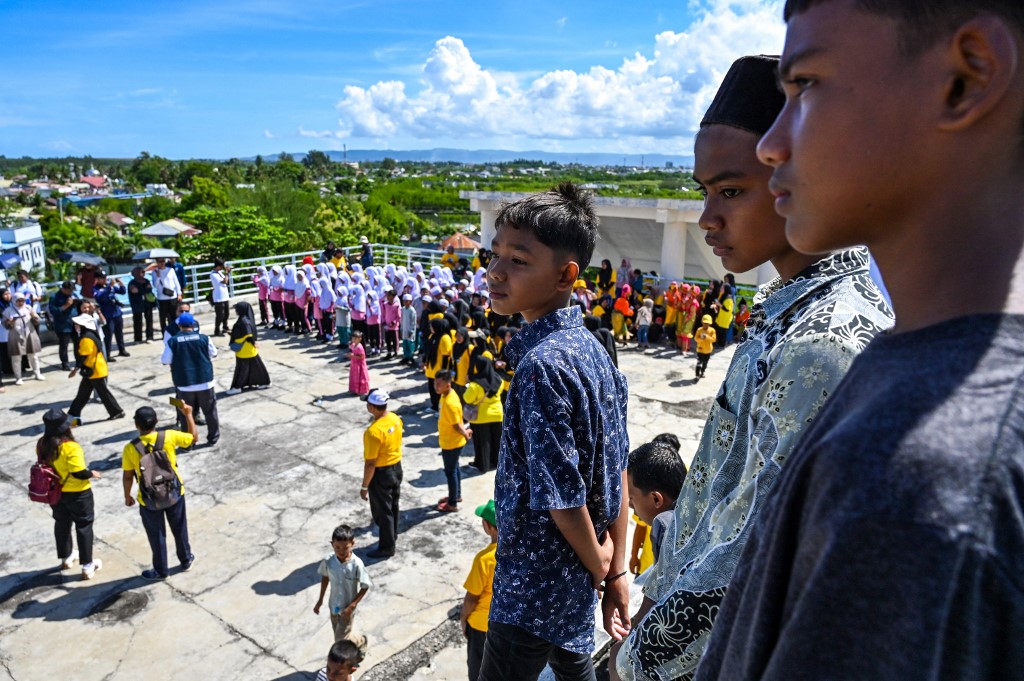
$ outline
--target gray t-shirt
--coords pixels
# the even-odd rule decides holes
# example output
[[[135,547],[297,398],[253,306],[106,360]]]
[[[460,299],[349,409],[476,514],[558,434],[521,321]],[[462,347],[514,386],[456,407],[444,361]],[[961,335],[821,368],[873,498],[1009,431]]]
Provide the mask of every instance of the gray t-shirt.
[[[330,614],[336,614],[349,605],[363,588],[370,588],[372,584],[364,565],[358,556],[353,555],[343,563],[332,553],[320,562],[317,573],[322,577],[328,577],[330,581],[330,592],[328,604],[330,608]]]
[[[732,579],[697,676],[697,680],[848,680],[1024,679],[1024,441],[1024,315],[974,315],[905,334],[880,336],[861,354],[792,455],[756,525]]]

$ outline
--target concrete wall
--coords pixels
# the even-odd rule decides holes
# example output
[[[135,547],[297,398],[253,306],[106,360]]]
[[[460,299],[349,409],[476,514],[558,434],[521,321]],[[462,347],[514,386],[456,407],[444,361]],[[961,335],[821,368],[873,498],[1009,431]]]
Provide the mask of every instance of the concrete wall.
[[[660,276],[681,279],[720,279],[726,271],[705,242],[697,222],[702,210],[702,203],[697,201],[670,199],[640,199],[616,197],[594,197],[594,205],[600,221],[599,237],[592,264],[596,266],[606,257],[617,270],[623,258],[630,259],[632,266],[645,272],[656,271]],[[526,193],[461,191],[459,197],[470,200],[471,209],[481,214],[481,243],[488,248],[495,233],[494,222],[502,203],[515,201],[529,195]],[[739,284],[761,285],[775,276],[774,269],[769,265],[747,273],[736,273]]]

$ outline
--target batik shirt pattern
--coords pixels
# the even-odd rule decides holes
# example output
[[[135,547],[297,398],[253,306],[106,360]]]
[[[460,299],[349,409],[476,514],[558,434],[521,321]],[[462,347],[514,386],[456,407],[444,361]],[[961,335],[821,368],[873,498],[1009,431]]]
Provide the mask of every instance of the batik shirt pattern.
[[[663,680],[691,678],[703,652],[727,586],[763,502],[790,452],[849,368],[854,358],[877,334],[893,325],[892,313],[869,274],[868,250],[858,247],[822,259],[786,283],[777,278],[763,287],[755,298],[745,340],[736,350],[725,379],[707,419],[702,436],[652,574],[645,584],[645,595],[658,603],[631,633],[616,665],[623,679]]]
[[[504,355],[515,371],[507,399],[495,484],[495,495],[498,536],[490,621],[518,626],[570,652],[589,653],[594,649],[596,593],[589,573],[553,522],[550,510],[586,507],[599,536],[619,515],[622,495],[621,480],[629,448],[626,426],[627,387],[625,378],[612,364],[606,351],[584,326],[581,308],[573,306],[555,311],[526,326],[505,346]]]

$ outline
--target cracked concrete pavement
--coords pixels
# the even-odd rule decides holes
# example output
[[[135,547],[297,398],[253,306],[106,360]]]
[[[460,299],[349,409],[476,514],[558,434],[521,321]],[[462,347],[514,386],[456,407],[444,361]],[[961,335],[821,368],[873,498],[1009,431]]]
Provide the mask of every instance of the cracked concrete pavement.
[[[110,386],[129,418],[107,423],[102,405],[90,402],[75,435],[85,449],[87,461],[105,477],[94,482],[96,554],[105,564],[92,581],[81,581],[78,568],[61,573],[54,550],[49,509],[27,499],[28,472],[46,408],[67,408],[79,384],[57,369],[56,348],[45,347],[41,356],[47,381],[6,387],[0,426],[0,503],[10,511],[0,519],[4,540],[0,553],[0,679],[72,678],[80,681],[142,678],[264,679],[279,681],[314,678],[333,639],[327,616],[312,614],[319,582],[315,567],[328,552],[331,529],[342,521],[357,529],[357,552],[363,559],[375,585],[356,612],[356,627],[370,639],[360,679],[464,679],[465,649],[452,619],[463,596],[462,584],[473,556],[486,540],[471,510],[492,496],[494,476],[463,467],[465,511],[442,515],[433,508],[446,489],[436,436],[436,418],[420,414],[427,396],[422,375],[395,363],[370,360],[371,385],[391,391],[393,408],[405,422],[404,478],[398,555],[383,562],[365,558],[376,542],[367,504],[359,499],[362,433],[369,420],[363,403],[347,395],[347,363],[339,363],[337,350],[308,339],[261,331],[260,349],[275,384],[269,390],[224,397],[235,363],[224,338],[214,339],[222,353],[214,360],[222,431],[220,443],[180,454],[179,463],[186,487],[190,536],[197,559],[191,573],[172,571],[169,580],[150,584],[139,576],[149,565],[149,548],[136,508],[125,508],[120,489],[120,449],[135,435],[129,416],[138,406],[154,405],[165,427],[173,422],[169,371],[159,364],[160,343],[128,346],[132,356],[111,364]],[[711,401],[724,374],[731,349],[712,358],[705,380],[693,379],[694,360],[665,350],[643,352],[620,350],[620,366],[630,381],[629,430],[633,446],[667,430],[680,436],[684,458],[689,462]],[[212,329],[212,315],[199,316],[203,329]]]

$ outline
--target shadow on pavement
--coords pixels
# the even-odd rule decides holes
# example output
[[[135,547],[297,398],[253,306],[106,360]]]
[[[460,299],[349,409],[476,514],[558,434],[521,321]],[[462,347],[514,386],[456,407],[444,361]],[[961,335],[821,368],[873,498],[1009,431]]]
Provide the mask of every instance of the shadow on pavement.
[[[270,581],[259,581],[253,584],[251,588],[258,595],[264,596],[268,595],[289,596],[294,595],[307,588],[312,584],[319,582],[317,571],[319,560],[295,569],[282,579]]]
[[[62,584],[77,581],[77,571],[70,571],[72,577],[57,584],[38,583],[27,584],[13,600],[18,602],[10,616],[14,619],[40,618],[52,622],[87,619],[106,624],[128,621],[148,606],[151,597],[144,591],[135,589],[148,583],[138,576],[103,582],[101,572],[99,580],[88,585],[68,586],[61,588]],[[45,597],[53,590],[63,591],[62,595],[54,598]]]

